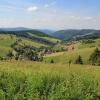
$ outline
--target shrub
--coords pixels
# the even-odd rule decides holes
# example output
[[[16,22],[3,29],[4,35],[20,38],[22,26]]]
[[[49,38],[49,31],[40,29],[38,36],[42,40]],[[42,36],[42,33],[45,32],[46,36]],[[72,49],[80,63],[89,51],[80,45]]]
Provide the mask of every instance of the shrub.
[[[91,55],[89,59],[90,63],[93,65],[99,65],[100,67],[100,51],[97,47]]]

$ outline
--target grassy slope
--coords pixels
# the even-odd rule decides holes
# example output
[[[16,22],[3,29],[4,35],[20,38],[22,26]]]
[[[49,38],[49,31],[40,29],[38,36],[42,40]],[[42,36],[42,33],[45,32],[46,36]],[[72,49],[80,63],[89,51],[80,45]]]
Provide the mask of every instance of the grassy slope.
[[[6,52],[7,53],[11,48],[10,47],[11,44],[15,42],[16,38],[14,37],[13,39],[9,38],[11,37],[7,35],[8,36],[2,35],[0,35],[0,56],[4,56]]]
[[[28,34],[35,37],[44,39],[54,43],[57,43],[59,41],[60,43],[61,40],[51,37],[53,38],[50,37],[44,36],[39,37],[36,35],[29,32],[28,33]]]
[[[87,63],[87,59],[88,59],[90,54],[92,53],[94,48],[88,48],[84,45],[81,49],[80,48],[78,44],[76,45],[76,49],[75,51],[67,52],[62,52],[51,55],[45,58],[48,62],[53,58],[55,62],[59,62],[60,63],[55,64],[35,62],[25,61],[16,61],[0,62],[0,99],[3,100],[34,100],[81,100],[91,100],[99,100],[100,94],[100,77],[99,79],[100,73],[100,68],[97,66],[94,67],[90,65],[77,65],[71,64],[70,69],[69,66],[66,64],[69,59],[73,59],[72,60],[78,56],[79,54],[84,58],[84,62]],[[16,40],[13,37],[13,41],[9,40],[11,41],[8,42],[9,35],[6,41],[6,39],[0,41],[2,41],[0,45],[2,49],[2,46],[6,47],[10,45],[9,43],[10,43]],[[5,41],[7,42],[2,42]]]
[[[100,68],[98,67],[87,66],[77,65],[71,65],[70,70],[67,64],[49,64],[33,62],[24,61],[20,62],[12,61],[10,62],[0,62],[0,79],[1,77],[0,84],[1,84],[0,91],[0,99],[5,100],[23,100],[27,99],[32,100],[70,100],[83,100],[84,97],[84,100],[100,100],[98,99],[100,96],[100,77],[99,79],[100,73]]]
[[[75,45],[78,49],[89,48],[97,47],[100,46],[100,39],[96,39],[94,43],[84,44],[86,43],[80,43],[80,42]]]
[[[75,44],[75,50],[73,51],[67,51],[62,53],[58,53],[58,56],[56,52],[56,54],[53,54],[46,56],[44,61],[46,62],[50,62],[52,58],[55,62],[56,63],[68,63],[70,59],[71,61],[72,59],[73,64],[74,63],[76,58],[80,55],[82,56],[84,64],[88,64],[89,62],[88,61],[91,54],[97,46],[98,48],[100,44],[100,39],[95,40],[96,42],[95,43],[87,44],[83,44],[79,42]]]
[[[72,59],[73,64],[75,61],[75,59],[79,56],[77,55],[81,55],[83,59],[83,61],[86,65],[88,62],[89,56],[90,56],[94,49],[95,48],[89,49],[91,48],[87,48],[85,49],[77,50],[69,52],[67,52],[67,51],[60,54],[58,52],[58,56],[56,53],[56,56],[51,55],[46,57],[45,56],[45,61],[48,62],[52,61],[50,60],[53,59],[55,63],[68,63],[70,59],[71,61]]]
[[[46,45],[41,43],[35,42],[32,41],[28,39],[22,38],[22,43],[25,43],[27,45],[31,45],[37,48],[41,47],[42,46],[48,46]]]
[[[4,34],[0,35],[0,56],[4,56],[10,49],[11,51],[10,45],[11,47],[11,43],[12,45],[16,40],[16,36],[13,36],[13,38],[10,37],[10,35],[2,35]],[[34,42],[30,40],[24,38],[20,38],[22,39],[22,43],[25,43],[27,45],[31,45],[38,48],[38,47],[45,46],[47,45],[45,45],[40,43]]]

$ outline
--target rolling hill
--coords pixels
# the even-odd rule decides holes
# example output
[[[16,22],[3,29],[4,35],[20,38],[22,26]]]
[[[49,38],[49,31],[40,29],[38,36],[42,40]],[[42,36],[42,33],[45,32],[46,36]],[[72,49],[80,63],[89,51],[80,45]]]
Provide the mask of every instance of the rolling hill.
[[[41,43],[40,43],[32,41],[29,39],[22,37],[18,37],[14,35],[5,34],[7,35],[3,34],[0,34],[0,56],[5,56],[8,52],[8,51],[12,49],[11,46],[11,45],[15,43],[17,39],[21,39],[20,44],[21,45],[25,45],[23,44],[28,45],[29,45],[33,46],[37,48],[40,48],[42,46],[46,46],[44,47],[49,46]]]
[[[78,41],[70,45],[74,46],[74,50],[68,50],[67,52],[67,50],[63,52],[56,53],[45,56],[45,57],[44,61],[48,63],[51,63],[49,62],[53,59],[55,63],[69,64],[68,63],[71,59],[72,63],[75,63],[75,61],[79,55],[82,57],[84,64],[89,64],[89,58],[90,56],[97,47],[100,48],[100,39],[95,39],[94,42],[90,43],[82,42],[83,41]],[[67,44],[64,46],[67,47]]]
[[[46,45],[55,45],[58,40],[59,42],[59,39],[57,39],[42,32],[38,30],[29,29],[25,28],[4,28],[2,29],[1,27],[0,32],[0,34],[7,34],[16,35],[18,37],[23,37],[31,40],[32,41],[45,44]],[[52,38],[53,40],[54,41],[51,40]]]
[[[80,39],[85,38],[92,38],[93,37],[100,36],[100,30],[86,29],[69,29],[67,30],[60,30],[53,33],[51,35],[57,38],[64,40],[77,39],[82,38]]]
[[[100,70],[99,66],[86,65],[74,64],[73,64],[78,55],[82,55],[81,56],[83,60],[84,64],[89,64],[88,60],[91,54],[94,50],[96,47],[100,47],[100,39],[90,40],[92,39],[88,40],[84,40],[76,41],[71,41],[72,45],[74,45],[75,49],[75,50],[71,51],[57,52],[53,54],[49,54],[44,57],[44,61],[40,62],[25,60],[17,60],[17,61],[13,59],[11,60],[6,60],[0,61],[0,83],[1,87],[0,92],[0,99],[3,100],[27,100],[27,99],[31,100],[35,99],[36,100],[64,100],[72,100],[76,99],[77,100],[81,100],[85,97],[85,100],[94,100],[98,99],[99,100],[100,94],[99,95],[100,89],[99,91],[100,83]],[[24,31],[7,32],[9,31],[0,34],[0,56],[4,56],[11,48],[10,48],[12,43],[13,44],[16,40],[17,39],[21,39],[20,44],[24,44],[31,45],[37,48],[41,47],[42,46],[51,46],[51,44],[46,44],[43,42],[37,41],[32,38],[36,38],[51,42],[51,43],[56,44],[56,42],[61,40],[53,38],[47,35],[41,34],[40,33],[34,34],[30,31]],[[63,46],[67,47],[67,43],[63,44],[62,45],[62,42],[55,45],[54,46],[55,48]],[[53,59],[55,63],[50,63],[51,59]],[[72,60],[71,65],[68,64],[69,60]],[[28,37],[25,36],[30,36]]]
[[[53,36],[50,36],[40,31],[36,30],[30,30],[26,28],[3,28],[1,29],[0,27],[0,56],[5,56],[7,54],[10,49],[11,51],[11,46],[17,39],[21,39],[20,44],[24,45],[24,44],[33,46],[37,48],[44,47],[52,46],[56,44],[59,40],[60,43],[60,40],[52,37]]]

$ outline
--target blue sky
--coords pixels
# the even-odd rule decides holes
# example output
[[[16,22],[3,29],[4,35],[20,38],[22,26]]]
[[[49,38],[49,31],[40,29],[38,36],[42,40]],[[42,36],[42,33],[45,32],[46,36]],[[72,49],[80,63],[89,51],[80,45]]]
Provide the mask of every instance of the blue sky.
[[[31,28],[48,29],[64,29],[75,28],[73,29],[80,28],[91,28],[100,29],[100,0],[0,0],[0,27],[26,27]]]

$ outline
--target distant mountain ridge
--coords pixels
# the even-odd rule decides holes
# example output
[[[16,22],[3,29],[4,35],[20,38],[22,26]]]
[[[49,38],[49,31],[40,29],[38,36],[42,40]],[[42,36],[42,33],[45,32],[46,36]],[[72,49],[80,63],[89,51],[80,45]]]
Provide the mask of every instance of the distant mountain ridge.
[[[44,32],[34,29],[25,28],[21,27],[16,27],[18,28],[0,28],[0,34],[10,34],[15,35],[20,37],[24,37],[36,42],[38,42],[49,45],[54,45],[56,44],[52,42],[46,39],[45,39],[41,37],[53,38],[53,37],[49,35],[44,33]]]
[[[50,44],[52,45],[54,44],[50,43],[50,41],[40,38],[42,37],[57,38],[61,40],[68,40],[77,39],[81,38],[79,39],[86,38],[96,37],[100,36],[100,30],[90,29],[73,29],[61,30],[55,31],[47,29],[33,29],[21,27],[18,27],[14,28],[0,28],[0,33],[9,34],[13,34],[19,36],[25,37],[35,41],[42,42],[46,44]],[[32,35],[28,34],[31,33]],[[35,36],[32,36],[33,34]]]
[[[87,36],[91,37],[94,36],[100,36],[100,30],[88,29],[69,29],[67,30],[60,30],[53,33],[52,36],[53,36],[60,39],[65,40],[69,40],[74,38],[74,39],[78,37],[79,38],[81,38]]]
[[[0,31],[21,31],[24,30],[22,31],[29,30],[33,30],[29,28],[20,27],[16,27],[14,28],[0,28]]]

